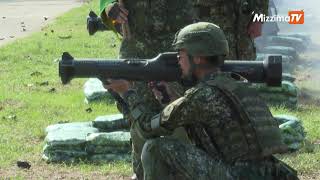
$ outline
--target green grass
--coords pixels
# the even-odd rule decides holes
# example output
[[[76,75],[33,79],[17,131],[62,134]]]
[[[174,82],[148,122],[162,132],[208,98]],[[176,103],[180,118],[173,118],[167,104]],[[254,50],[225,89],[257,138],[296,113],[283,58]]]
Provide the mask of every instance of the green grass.
[[[56,123],[60,121],[92,121],[96,116],[109,114],[118,112],[114,104],[98,103],[88,105],[84,103],[83,85],[85,81],[84,79],[75,79],[70,85],[62,86],[58,74],[58,63],[54,60],[62,56],[63,52],[67,51],[75,57],[85,57],[89,58],[100,57],[116,58],[118,53],[119,41],[113,32],[102,33],[98,33],[94,36],[90,37],[86,30],[86,16],[91,8],[98,10],[98,1],[94,1],[89,4],[86,4],[79,8],[74,9],[60,17],[41,31],[33,34],[29,37],[21,39],[0,48],[0,140],[0,178],[2,169],[13,167],[16,160],[25,159],[40,166],[47,166],[46,163],[40,160],[43,143],[43,139],[45,135],[44,130],[48,125]],[[117,173],[127,175],[131,173],[130,164],[126,163],[107,164],[98,166],[83,163],[79,165],[67,166],[62,166],[58,168],[67,169],[72,168],[84,173],[89,173],[93,170],[108,173]],[[94,112],[88,113],[84,110],[90,106]],[[39,84],[46,81],[50,83],[46,86],[40,86]],[[35,72],[40,72],[39,75],[30,75]],[[55,92],[49,92],[51,88],[55,88]],[[68,36],[72,37],[68,39],[62,39]],[[114,43],[117,47],[111,47]],[[56,165],[47,165],[57,167]]]
[[[85,80],[75,79],[70,85],[62,86],[58,74],[58,63],[54,60],[60,57],[63,51],[68,51],[75,57],[100,58],[105,57],[116,58],[118,53],[119,41],[112,32],[98,33],[90,38],[85,28],[85,22],[89,9],[97,9],[98,1],[96,0],[71,11],[58,18],[40,32],[35,33],[29,37],[14,42],[0,48],[0,148],[0,177],[13,176],[19,179],[29,178],[46,179],[54,172],[62,174],[71,174],[75,177],[86,177],[90,179],[98,175],[102,177],[109,174],[119,174],[127,177],[132,172],[130,163],[94,164],[81,163],[72,165],[48,164],[41,160],[41,155],[43,144],[44,130],[48,125],[63,121],[89,121],[100,115],[116,113],[117,109],[113,104],[97,103],[88,105],[84,103],[83,86]],[[308,140],[314,142],[320,139],[320,108],[314,105],[303,105],[294,111],[283,108],[272,108],[273,114],[293,114],[302,120],[306,130]],[[318,145],[312,153],[303,149],[299,152],[280,156],[284,160],[304,174],[320,172],[320,151]],[[29,160],[37,171],[23,171],[15,169],[15,162],[21,159]],[[94,112],[88,113],[84,110],[90,106]],[[49,81],[48,86],[40,86],[39,83]],[[31,76],[35,72],[40,72],[38,76]],[[55,88],[55,92],[49,92],[50,88]],[[68,39],[62,38],[72,36]]]
[[[311,106],[303,105],[305,106],[300,106],[294,111],[283,108],[272,108],[272,114],[284,114],[293,115],[299,118],[302,122],[304,127],[307,134],[307,140],[306,144],[302,149],[297,152],[283,155],[279,156],[282,160],[286,162],[290,165],[297,169],[299,173],[307,174],[312,173],[320,173],[320,145],[311,145],[308,142],[314,143],[313,142],[319,141],[320,137],[320,107]]]

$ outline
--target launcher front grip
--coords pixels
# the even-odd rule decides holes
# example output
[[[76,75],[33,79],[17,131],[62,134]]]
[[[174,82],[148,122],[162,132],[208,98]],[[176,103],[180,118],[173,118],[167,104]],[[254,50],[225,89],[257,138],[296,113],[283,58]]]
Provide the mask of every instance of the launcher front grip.
[[[177,62],[177,52],[167,52],[159,54],[158,56],[152,59],[75,59],[67,52],[63,53],[61,61],[59,63],[59,75],[63,84],[67,84],[74,78],[98,78],[103,81],[108,78],[115,79],[123,79],[135,81],[181,81],[181,71]],[[264,61],[254,61],[226,60],[225,63],[221,69],[225,72],[232,72],[240,75],[247,79],[249,82],[256,83],[265,83],[269,86],[280,86],[282,79],[282,56],[267,56]]]

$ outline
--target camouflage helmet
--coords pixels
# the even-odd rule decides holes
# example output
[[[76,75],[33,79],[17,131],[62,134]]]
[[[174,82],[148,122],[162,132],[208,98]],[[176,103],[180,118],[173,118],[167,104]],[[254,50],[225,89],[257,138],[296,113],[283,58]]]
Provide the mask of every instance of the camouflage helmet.
[[[204,22],[199,22],[187,26],[180,30],[176,35],[173,44],[175,50],[183,49],[183,48],[187,50],[190,55],[195,56],[193,55],[204,56],[226,56],[229,52],[229,47],[224,32],[220,28],[220,27],[212,23]]]

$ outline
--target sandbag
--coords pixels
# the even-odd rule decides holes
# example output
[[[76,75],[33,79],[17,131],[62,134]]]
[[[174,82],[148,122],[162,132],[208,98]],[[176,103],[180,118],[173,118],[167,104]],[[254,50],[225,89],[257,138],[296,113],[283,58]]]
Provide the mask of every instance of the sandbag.
[[[62,124],[52,125],[46,128],[47,135],[45,139],[45,145],[43,149],[43,154],[42,158],[48,162],[74,162],[87,157],[87,152],[85,151],[86,143],[86,136],[90,133],[94,133],[98,132],[98,129],[91,127],[93,123],[89,122],[77,122],[75,123],[68,123]]]
[[[87,134],[93,133],[97,133],[98,131],[98,129],[91,127],[85,127],[87,128],[70,129],[72,130],[63,129],[52,131],[50,131],[47,135],[45,139],[45,142],[50,146],[68,146],[81,145],[86,143],[86,138]]]
[[[94,124],[91,122],[76,122],[74,123],[68,123],[52,125],[46,128],[47,135],[45,139],[45,145],[43,149],[43,154],[42,158],[47,162],[53,162],[57,163],[62,162],[66,163],[77,162],[80,160],[89,161],[108,161],[116,161],[121,160],[130,159],[131,146],[130,145],[130,132],[121,132],[121,131],[109,133],[99,133],[98,129],[92,126]],[[108,116],[111,118],[106,118],[110,121],[116,120],[122,117],[121,113],[113,116]],[[100,121],[102,117],[98,118],[95,120]],[[101,156],[94,156],[99,155]]]
[[[120,146],[112,147],[114,146],[101,145],[87,144],[85,151],[89,154],[113,154],[126,153],[130,153],[131,151],[131,147],[129,146]]]
[[[85,160],[87,156],[87,153],[85,152],[67,151],[57,151],[53,152],[44,152],[42,156],[42,159],[49,163],[62,163],[62,162],[66,163],[70,163],[77,162],[81,160]]]
[[[303,40],[299,38],[295,37],[283,36],[278,35],[276,36],[267,36],[266,39],[266,44],[269,46],[280,46],[291,47],[300,52],[306,50],[307,46]]]
[[[130,147],[130,133],[128,132],[116,131],[118,132],[102,133],[93,133],[89,134],[86,138],[86,141],[89,143],[87,144],[96,145],[106,146],[121,147]]]
[[[98,128],[100,132],[109,132],[123,130],[127,129],[127,131],[130,127],[129,122],[125,119],[124,119],[122,114],[112,114],[114,115],[99,116],[92,122],[93,126],[93,127]]]
[[[296,79],[292,74],[288,73],[282,73],[282,79],[283,81],[287,81],[293,83],[294,83],[294,82]]]
[[[297,97],[299,89],[298,88],[293,82],[287,81],[282,81],[281,86],[282,87],[273,87],[267,86],[264,84],[251,84],[253,85],[251,87],[255,88],[258,92],[271,93],[280,93],[286,95],[292,96],[293,97]]]
[[[95,78],[90,78],[89,80],[85,82],[84,86],[85,102],[88,103],[95,101],[101,101],[105,100],[106,101],[112,99],[108,92],[103,86],[102,82],[99,79]]]
[[[259,95],[268,105],[273,106],[284,106],[288,108],[292,108],[293,109],[297,107],[298,101],[297,97],[289,97],[285,95],[279,94],[273,95],[269,93],[259,93]]]
[[[270,87],[263,84],[252,84],[251,87],[257,90],[260,96],[267,104],[272,105],[284,105],[291,108],[295,108],[297,106],[298,100],[298,93],[299,89],[298,88],[293,82],[287,81],[282,81],[282,83],[281,87]]]
[[[61,130],[67,131],[81,128],[89,128],[93,126],[92,122],[74,122],[70,123],[62,123],[58,124],[50,125],[45,129],[46,134],[47,134],[52,131]]]
[[[86,147],[85,143],[76,145],[50,145],[46,143],[43,148],[43,152],[47,152],[62,151],[79,151],[77,152],[85,151],[85,145]]]
[[[287,56],[291,56],[296,60],[298,59],[298,55],[296,50],[295,49],[291,47],[279,46],[265,46],[267,47],[262,48],[261,52],[263,53],[270,54],[279,54]]]
[[[309,34],[305,33],[280,33],[277,35],[282,36],[293,37],[302,39],[303,40],[306,45],[307,43],[307,45],[311,43],[311,38]]]
[[[289,150],[294,151],[295,151],[301,148],[303,145],[305,138],[305,133],[304,128],[302,125],[301,121],[299,121],[299,119],[293,116],[287,115],[276,115],[274,116],[278,123],[280,128],[283,140],[284,143],[288,146]]]

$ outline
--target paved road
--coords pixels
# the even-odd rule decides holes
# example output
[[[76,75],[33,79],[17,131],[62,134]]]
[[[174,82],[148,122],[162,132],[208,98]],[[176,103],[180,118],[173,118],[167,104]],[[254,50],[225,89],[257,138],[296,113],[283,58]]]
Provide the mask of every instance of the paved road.
[[[14,40],[18,38],[24,37],[28,35],[33,32],[39,31],[41,28],[43,26],[52,20],[59,15],[69,10],[82,4],[80,0],[0,0],[0,46]]]

